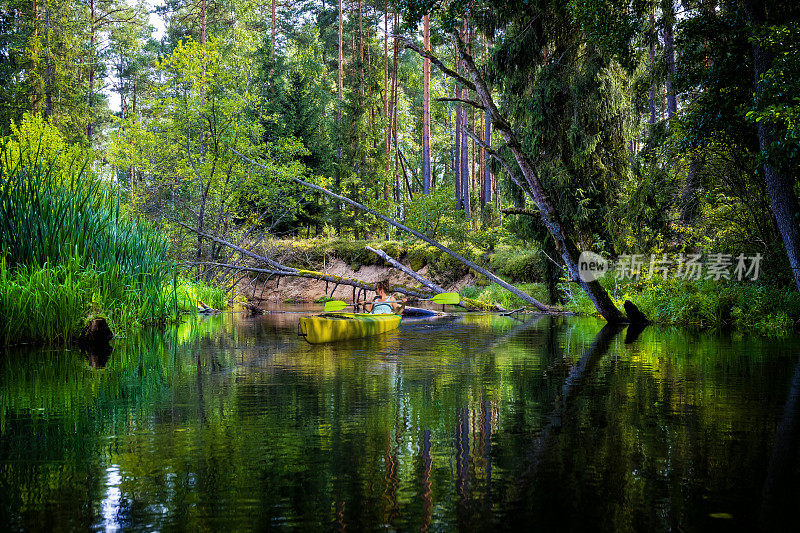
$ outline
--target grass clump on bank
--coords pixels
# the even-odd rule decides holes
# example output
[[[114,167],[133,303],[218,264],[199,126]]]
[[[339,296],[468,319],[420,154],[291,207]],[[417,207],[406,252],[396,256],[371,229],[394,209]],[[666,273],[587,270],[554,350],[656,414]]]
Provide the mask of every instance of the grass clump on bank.
[[[601,281],[620,308],[625,299],[633,301],[648,318],[656,323],[701,328],[733,328],[768,336],[782,336],[790,331],[795,317],[800,316],[800,294],[790,289],[786,289],[750,282],[650,278],[615,282],[612,276],[605,276]],[[588,315],[597,315],[596,309],[583,291],[573,284],[570,292],[563,283],[561,289],[568,297],[567,309]]]
[[[516,295],[496,284],[492,283],[487,286],[481,286],[475,285],[466,287],[459,292],[463,297],[474,299],[489,304],[498,304],[506,309],[517,309],[523,307],[531,308],[531,304],[523,300]],[[515,284],[515,287],[543,303],[547,303],[547,289],[545,285],[540,283],[523,283],[519,284]]]
[[[42,122],[38,127],[43,132],[38,143],[26,138],[4,139],[0,148],[0,310],[0,345],[27,342],[70,342],[80,330],[87,316],[104,316],[115,331],[141,324],[162,322],[173,319],[186,310],[194,309],[201,294],[210,305],[224,306],[224,295],[195,283],[179,280],[169,261],[169,242],[165,236],[146,224],[131,220],[122,208],[122,203],[106,184],[87,172],[88,158],[80,154],[68,159],[51,152],[42,140],[53,135]]]

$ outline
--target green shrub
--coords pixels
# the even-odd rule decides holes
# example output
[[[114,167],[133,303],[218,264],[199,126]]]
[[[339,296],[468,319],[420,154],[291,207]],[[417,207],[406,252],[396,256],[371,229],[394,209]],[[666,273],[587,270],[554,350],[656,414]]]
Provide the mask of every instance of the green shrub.
[[[460,294],[465,297],[475,299],[479,301],[492,304],[496,303],[507,309],[514,309],[522,307],[531,307],[530,303],[523,300],[516,295],[494,283],[484,287],[475,286],[465,287]],[[542,302],[546,302],[547,298],[547,289],[545,285],[536,283],[530,283],[528,284],[516,284],[515,287]]]
[[[513,282],[541,282],[544,278],[544,272],[541,252],[537,249],[526,249],[504,245],[500,245],[496,249],[495,253],[490,257],[489,266],[495,273],[509,279]]]
[[[792,323],[792,317],[800,317],[800,295],[792,289],[786,289],[754,283],[705,280],[689,280],[652,278],[634,281],[615,282],[612,276],[606,276],[601,281],[615,300],[620,307],[625,299],[633,301],[648,318],[657,323],[704,328],[731,328],[771,336],[788,334]],[[567,308],[588,315],[597,315],[595,308],[584,292],[573,283],[571,287],[572,298],[568,301]],[[566,290],[566,284],[561,284],[562,291]]]

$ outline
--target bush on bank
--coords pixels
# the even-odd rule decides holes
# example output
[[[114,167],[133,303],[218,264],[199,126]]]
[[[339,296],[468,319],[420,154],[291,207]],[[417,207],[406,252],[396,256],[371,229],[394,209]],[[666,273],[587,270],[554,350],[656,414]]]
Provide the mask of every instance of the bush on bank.
[[[27,342],[69,342],[80,330],[86,316],[105,316],[115,331],[143,324],[174,320],[183,312],[196,309],[197,298],[201,294],[209,305],[221,307],[225,302],[222,292],[179,279],[170,263],[168,239],[154,227],[130,219],[111,187],[88,172],[89,154],[70,152],[67,159],[54,138],[53,127],[32,118],[15,137],[3,139],[0,148],[0,344]],[[32,142],[30,136],[40,132],[39,142]]]
[[[601,282],[620,306],[626,300],[632,300],[648,318],[656,323],[701,328],[730,328],[770,336],[781,336],[790,332],[794,321],[800,316],[800,294],[791,288],[785,288],[752,282],[701,280],[664,279],[656,277],[634,281],[617,281],[611,276],[605,276]],[[561,288],[568,298],[567,309],[588,315],[597,315],[595,308],[584,292],[574,285],[568,288],[566,284],[562,284]]]

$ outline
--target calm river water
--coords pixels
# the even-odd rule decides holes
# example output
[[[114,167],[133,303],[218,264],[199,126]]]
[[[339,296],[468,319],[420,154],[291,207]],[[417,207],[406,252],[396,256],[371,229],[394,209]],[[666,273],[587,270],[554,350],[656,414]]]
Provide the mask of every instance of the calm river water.
[[[591,319],[561,318],[517,319],[482,315],[423,321],[404,321],[399,330],[384,336],[313,347],[296,335],[298,313],[283,313],[254,318],[228,314],[115,341],[114,351],[103,369],[74,350],[15,350],[0,354],[0,530],[248,530],[274,527],[313,530],[484,530],[528,528],[589,531],[736,530],[779,530],[794,522],[799,495],[800,345],[796,337],[774,340],[650,327],[641,333],[614,331]]]

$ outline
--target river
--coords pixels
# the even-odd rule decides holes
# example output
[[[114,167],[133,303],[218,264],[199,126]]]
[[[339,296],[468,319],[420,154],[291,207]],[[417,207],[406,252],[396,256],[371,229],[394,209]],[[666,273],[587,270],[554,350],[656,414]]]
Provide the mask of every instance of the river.
[[[275,527],[314,530],[486,530],[511,529],[627,531],[780,529],[792,523],[800,485],[797,436],[800,423],[800,343],[794,336],[781,340],[651,327],[641,332],[612,330],[599,320],[569,317],[514,318],[475,314],[442,319],[404,320],[398,331],[371,338],[313,347],[296,335],[298,312],[289,310],[251,319],[235,314],[193,319],[177,327],[118,338],[108,362],[83,356],[79,351],[15,348],[0,354],[0,530],[249,530]]]

